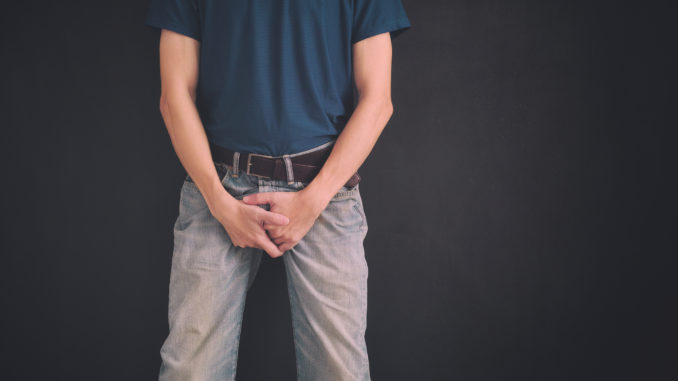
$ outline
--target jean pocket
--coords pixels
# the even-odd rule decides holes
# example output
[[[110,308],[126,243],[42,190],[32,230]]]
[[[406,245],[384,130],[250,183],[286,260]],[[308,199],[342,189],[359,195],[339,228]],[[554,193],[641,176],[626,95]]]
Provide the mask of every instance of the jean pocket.
[[[354,197],[359,191],[359,187],[358,189],[359,184],[354,185],[356,186],[350,187],[345,185],[340,188],[338,192],[334,195],[332,199],[340,199]]]
[[[304,239],[310,242],[317,242],[337,244],[345,244],[349,242],[355,242],[364,237],[367,228],[366,221],[362,208],[362,204],[360,196],[356,187],[343,187],[330,201],[314,224],[311,230]]]

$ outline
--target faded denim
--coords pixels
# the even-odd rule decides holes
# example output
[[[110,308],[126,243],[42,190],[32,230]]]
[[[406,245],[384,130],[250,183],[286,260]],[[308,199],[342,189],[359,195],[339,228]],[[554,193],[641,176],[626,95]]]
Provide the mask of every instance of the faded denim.
[[[160,381],[196,381],[235,380],[241,326],[247,291],[253,283],[263,255],[267,255],[262,249],[234,247],[222,225],[213,217],[196,185],[187,175],[181,189],[179,213],[174,228],[174,246],[170,279],[168,315],[170,331],[161,348]],[[298,380],[310,381],[341,380],[370,380],[369,364],[365,338],[367,306],[367,283],[368,271],[363,244],[368,228],[358,184],[352,188],[344,186],[332,199],[305,237],[294,247],[278,258],[284,261],[291,311]],[[219,162],[214,162],[225,189],[238,200],[251,193],[279,191],[299,191],[308,183],[274,180],[244,173],[234,175],[231,167]],[[268,205],[259,205],[268,210]]]

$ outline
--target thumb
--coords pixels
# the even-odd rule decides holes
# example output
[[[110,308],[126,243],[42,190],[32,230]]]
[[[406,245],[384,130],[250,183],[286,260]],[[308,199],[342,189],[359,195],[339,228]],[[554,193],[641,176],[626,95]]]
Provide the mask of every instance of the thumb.
[[[247,204],[257,205],[262,204],[269,204],[272,202],[272,198],[270,195],[271,192],[261,192],[257,193],[245,196],[242,200]]]

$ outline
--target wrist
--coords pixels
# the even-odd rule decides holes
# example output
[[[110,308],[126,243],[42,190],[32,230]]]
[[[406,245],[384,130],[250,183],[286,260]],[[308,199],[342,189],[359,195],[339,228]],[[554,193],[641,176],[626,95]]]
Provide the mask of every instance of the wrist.
[[[315,213],[319,215],[327,206],[332,197],[331,192],[327,191],[322,191],[321,189],[314,187],[309,184],[308,186],[299,191],[299,192],[307,201],[311,208]]]
[[[228,192],[221,183],[213,185],[207,189],[204,193],[204,198],[212,214],[214,214],[216,209],[220,209],[226,207],[230,209],[231,208],[235,207],[238,202],[238,200],[228,193]]]

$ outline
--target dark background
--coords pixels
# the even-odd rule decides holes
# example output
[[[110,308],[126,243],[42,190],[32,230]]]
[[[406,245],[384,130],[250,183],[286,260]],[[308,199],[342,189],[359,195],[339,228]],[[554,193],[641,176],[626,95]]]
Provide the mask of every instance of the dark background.
[[[414,27],[394,40],[393,91],[395,114],[362,169],[361,190],[370,227],[365,243],[370,272],[367,340],[374,380],[677,380],[675,256],[676,217],[675,96],[676,9],[670,2],[481,0],[465,1],[402,0]],[[0,161],[3,176],[1,206],[3,380],[157,380],[160,347],[167,333],[167,296],[174,223],[184,171],[173,150],[159,112],[158,31],[142,26],[148,1],[11,1],[0,14],[2,71]],[[241,380],[294,380],[295,368],[290,317],[282,261],[266,257],[247,300],[238,371]]]

